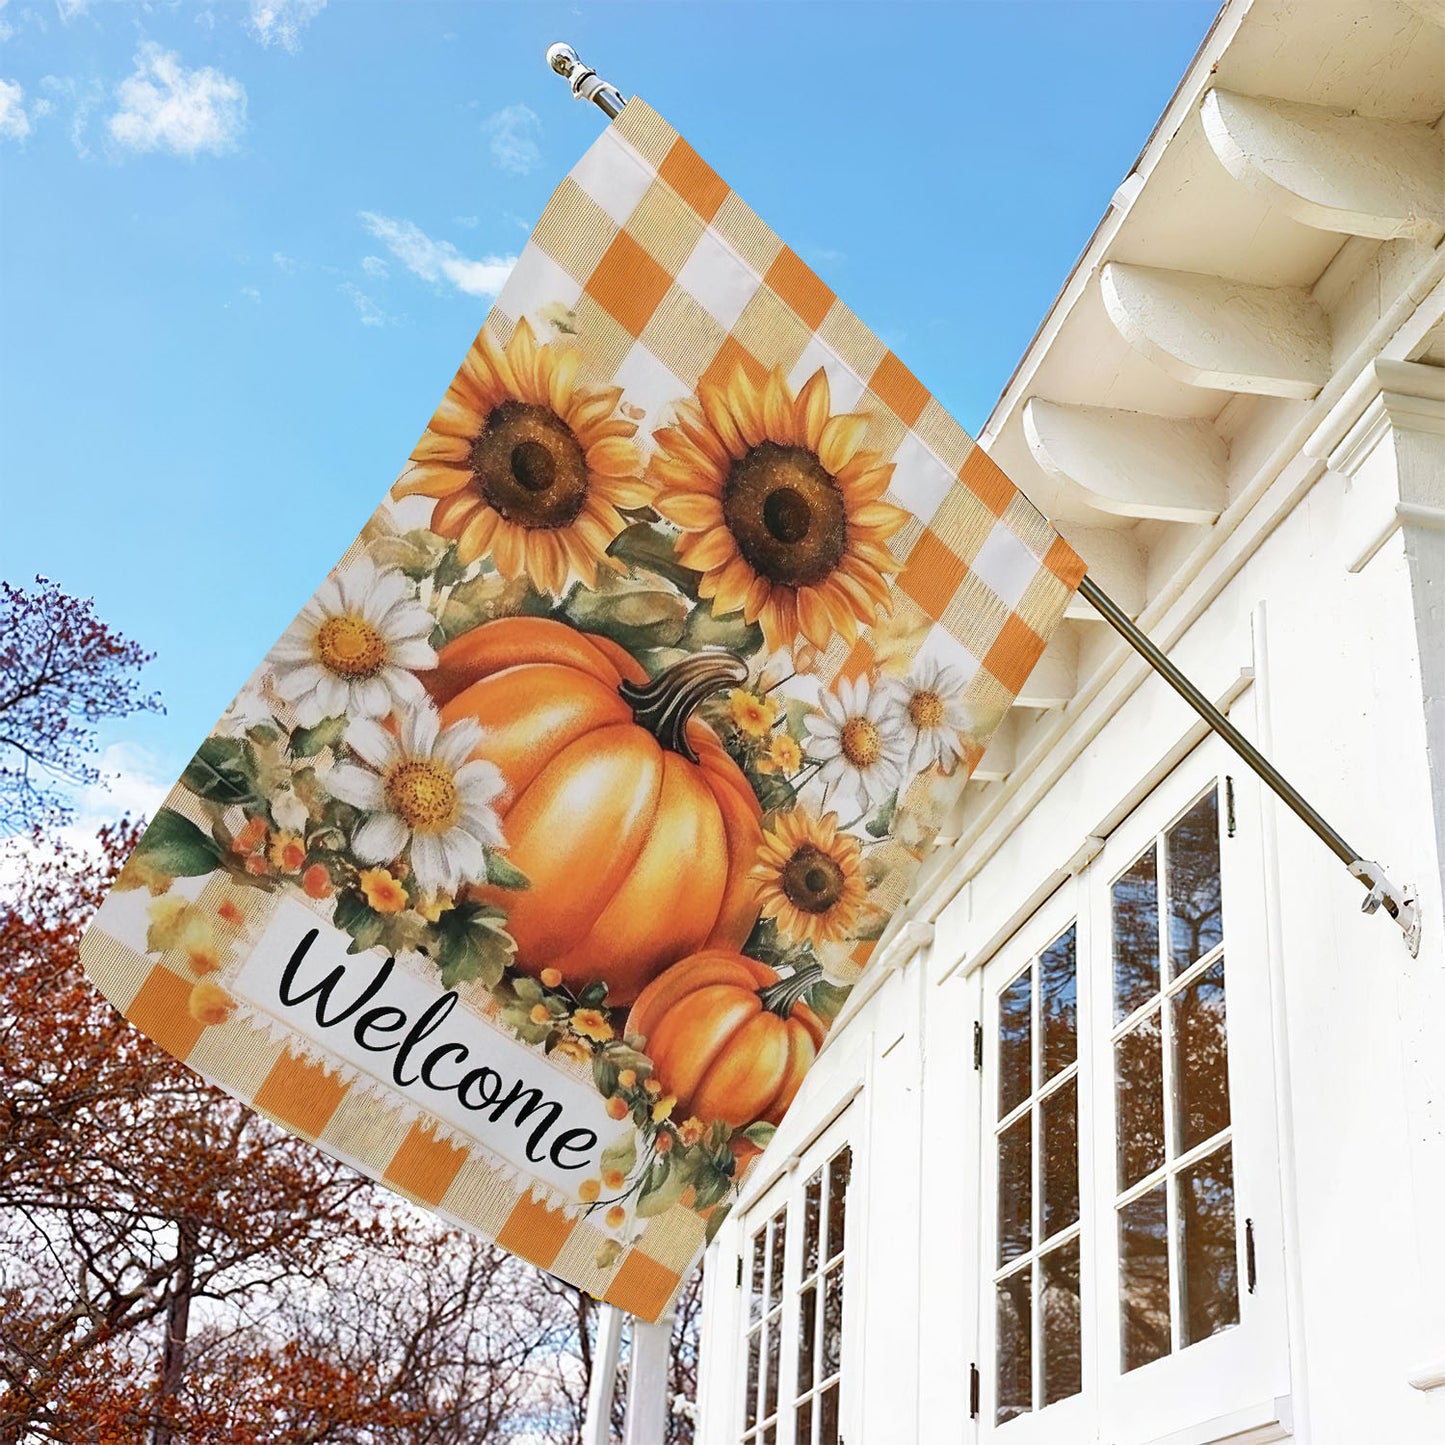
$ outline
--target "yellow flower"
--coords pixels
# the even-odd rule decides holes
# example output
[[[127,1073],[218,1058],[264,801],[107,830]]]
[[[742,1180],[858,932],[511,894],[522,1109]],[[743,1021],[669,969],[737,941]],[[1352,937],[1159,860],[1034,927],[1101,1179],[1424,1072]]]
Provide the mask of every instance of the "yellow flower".
[[[676,1095],[667,1094],[658,1098],[652,1107],[651,1116],[654,1122],[662,1122],[669,1118],[676,1103]]]
[[[598,1009],[584,1008],[576,1011],[572,1016],[572,1027],[579,1034],[598,1042],[606,1042],[614,1037],[614,1031],[605,1016]]]
[[[862,415],[832,415],[828,380],[820,368],[795,396],[777,368],[758,385],[739,367],[725,383],[699,383],[697,401],[681,405],[673,426],[658,430],[648,476],[660,488],[654,506],[685,532],[677,548],[680,561],[704,574],[699,588],[718,614],[741,610],[746,621],[760,623],[768,648],[791,647],[799,633],[824,650],[835,632],[852,643],[859,627],[893,606],[886,577],[901,565],[885,545],[909,514],[883,500],[894,469],[876,453],[859,449],[868,422]]]
[[[454,907],[454,900],[443,891],[433,895],[425,895],[415,905],[417,912],[428,921],[434,923],[438,922],[442,915]]]
[[[235,1001],[221,986],[210,980],[202,980],[191,989],[188,1001],[188,1011],[195,1020],[205,1025],[216,1025],[224,1023],[235,1006]]]
[[[752,874],[762,914],[773,919],[790,942],[819,944],[841,938],[853,926],[866,894],[860,847],[856,839],[839,831],[835,812],[814,820],[802,807],[778,816],[765,835]]]
[[[289,873],[298,873],[305,861],[306,855],[305,843],[297,834],[287,831],[273,833],[268,850],[268,856],[272,865],[280,872]]]
[[[592,1056],[586,1046],[572,1039],[565,1038],[558,1041],[552,1052],[552,1056],[568,1059],[577,1062],[588,1062]]]
[[[364,870],[359,875],[360,887],[369,905],[377,912],[383,914],[396,914],[407,906],[407,896],[399,881],[387,869],[378,867]]]
[[[777,708],[775,703],[743,689],[733,689],[730,693],[730,711],[733,722],[748,736],[759,739],[767,736],[776,720]]]
[[[775,735],[766,756],[758,760],[757,767],[760,772],[790,775],[798,771],[802,764],[803,757],[800,745],[790,734],[783,732]]]
[[[504,350],[484,330],[474,344],[392,493],[396,499],[418,494],[438,499],[431,518],[432,531],[457,541],[458,560],[466,565],[490,551],[500,575],[511,580],[526,574],[538,589],[560,595],[570,576],[595,587],[598,562],[615,567],[605,554],[625,523],[617,508],[641,507],[651,499],[635,443],[636,423],[615,416],[622,389],[588,390],[575,385],[582,352],[538,344],[528,321],[522,320]]]
[[[681,1143],[687,1146],[694,1145],[700,1141],[705,1130],[704,1124],[694,1116],[690,1117],[678,1126],[678,1136]]]

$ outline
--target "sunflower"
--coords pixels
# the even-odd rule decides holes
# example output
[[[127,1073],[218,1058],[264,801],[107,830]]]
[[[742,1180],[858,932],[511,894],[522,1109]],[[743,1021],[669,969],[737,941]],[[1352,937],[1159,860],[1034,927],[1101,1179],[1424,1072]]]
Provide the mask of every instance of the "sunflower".
[[[757,897],[763,915],[774,919],[782,932],[793,942],[809,942],[816,945],[842,938],[853,925],[865,896],[860,847],[856,839],[839,831],[836,812],[814,819],[800,808],[779,816],[765,835],[751,877],[758,886]]]
[[[681,405],[673,426],[658,430],[649,475],[660,488],[655,507],[685,532],[677,552],[682,563],[703,573],[700,591],[720,614],[741,609],[746,622],[760,622],[768,648],[791,647],[798,633],[822,649],[835,631],[851,642],[880,609],[892,609],[886,574],[900,566],[885,544],[907,518],[907,512],[882,500],[894,470],[877,453],[859,450],[867,419],[857,414],[832,415],[828,379],[820,368],[795,397],[777,368],[758,386],[739,367],[725,384],[700,382],[696,401]]]
[[[490,549],[499,574],[512,580],[525,574],[539,590],[559,595],[571,575],[595,587],[598,563],[625,524],[617,509],[646,504],[650,489],[641,481],[635,423],[614,416],[622,389],[585,390],[574,383],[582,354],[538,344],[530,325],[523,319],[504,350],[485,331],[480,333],[391,494],[397,499],[416,494],[438,499],[431,518],[432,531],[456,541],[459,561],[470,564]]]

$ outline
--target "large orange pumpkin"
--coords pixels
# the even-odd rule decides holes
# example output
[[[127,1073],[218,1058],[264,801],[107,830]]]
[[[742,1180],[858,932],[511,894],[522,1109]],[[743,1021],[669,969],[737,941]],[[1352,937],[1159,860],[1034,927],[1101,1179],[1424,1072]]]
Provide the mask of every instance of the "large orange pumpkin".
[[[668,965],[700,948],[741,946],[756,921],[757,907],[748,875],[761,841],[759,804],[747,780],[708,725],[691,714],[704,697],[746,679],[746,665],[729,653],[694,654],[652,680],[623,647],[549,619],[513,618],[486,623],[445,645],[427,682],[446,722],[475,717],[485,732],[478,752],[499,767],[507,784],[499,808],[509,859],[531,882],[526,890],[479,889],[479,894],[503,908],[517,946],[516,967],[533,976],[553,967],[571,988],[605,980],[610,1004],[628,1004]]]
[[[694,1116],[705,1122],[723,1120],[735,1129],[757,1121],[780,1122],[823,1042],[825,1025],[799,996],[820,974],[814,967],[784,981],[768,966],[733,951],[707,949],[670,967],[643,991],[629,1013],[625,1032],[644,1036],[656,1077],[666,1092],[676,1095],[675,1118]]]

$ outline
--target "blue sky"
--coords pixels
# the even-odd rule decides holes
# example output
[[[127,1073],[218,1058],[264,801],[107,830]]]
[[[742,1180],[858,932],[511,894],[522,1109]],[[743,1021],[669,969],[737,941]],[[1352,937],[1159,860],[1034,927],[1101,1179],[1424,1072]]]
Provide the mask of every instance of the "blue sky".
[[[672,122],[974,432],[978,429],[1171,93],[1217,9],[1209,0],[978,0],[974,3],[463,3],[459,0],[0,1],[0,577],[17,582],[43,571],[157,654],[147,674],[169,711],[110,730],[108,762],[128,772],[116,803],[144,800],[143,780],[171,778],[382,497],[425,424],[550,191],[605,123],[543,65],[546,44],[565,38],[626,94],[640,93]]]

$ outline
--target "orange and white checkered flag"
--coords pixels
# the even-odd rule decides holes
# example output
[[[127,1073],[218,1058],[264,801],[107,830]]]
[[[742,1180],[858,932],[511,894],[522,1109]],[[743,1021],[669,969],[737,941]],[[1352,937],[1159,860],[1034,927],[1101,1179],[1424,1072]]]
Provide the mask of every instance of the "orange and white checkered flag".
[[[1057,625],[1084,572],[1082,562],[907,369],[657,114],[634,99],[562,183],[390,494],[197,752],[97,916],[82,947],[89,974],[136,1026],[231,1094],[423,1205],[647,1320],[662,1313],[777,1128],[955,797]]]

